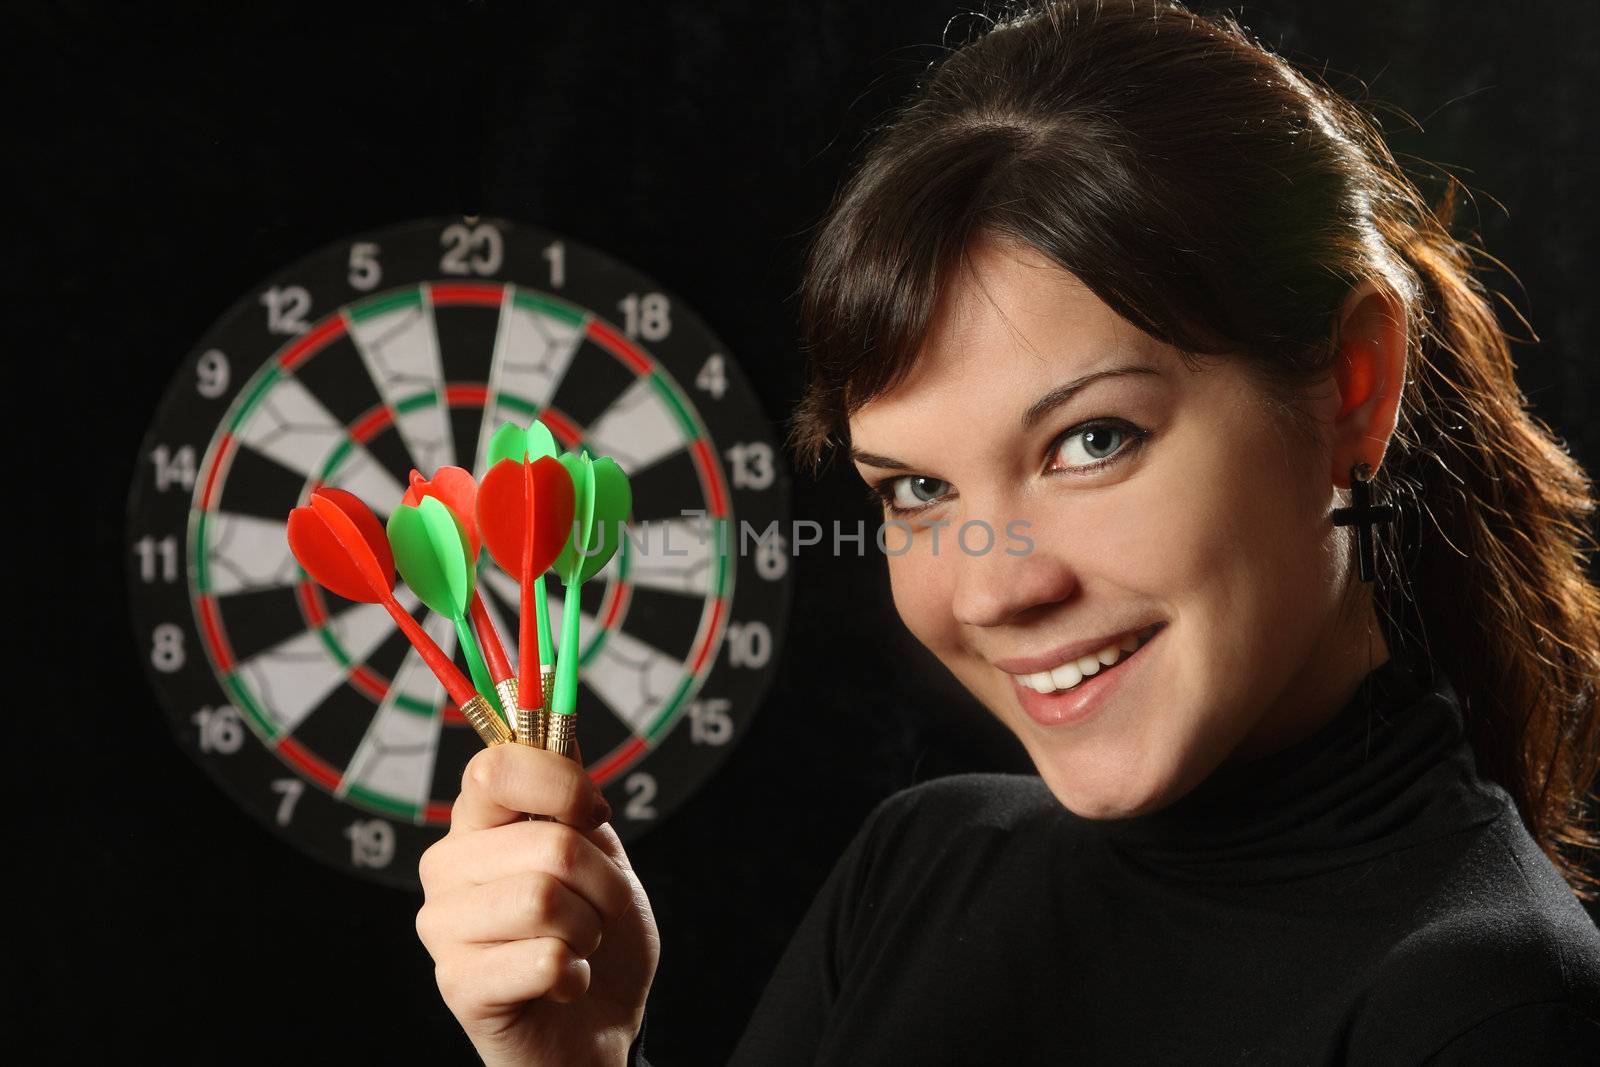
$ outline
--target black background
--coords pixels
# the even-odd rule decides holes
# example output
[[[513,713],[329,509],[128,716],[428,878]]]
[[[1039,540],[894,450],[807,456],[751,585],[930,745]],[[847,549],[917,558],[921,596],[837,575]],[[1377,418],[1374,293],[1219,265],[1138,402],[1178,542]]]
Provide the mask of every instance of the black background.
[[[8,4],[5,36],[13,41],[6,154],[21,194],[8,248],[9,336],[14,594],[19,600],[8,749],[15,795],[11,881],[31,902],[10,912],[20,940],[16,1015],[58,1059],[84,1059],[144,1047],[169,1060],[470,1060],[473,1052],[439,998],[413,923],[419,896],[356,881],[303,858],[231,805],[175,745],[140,673],[123,598],[123,511],[142,433],[180,358],[239,294],[312,249],[357,229],[473,208],[549,227],[611,252],[685,297],[736,352],[774,421],[787,415],[801,388],[793,295],[805,241],[863,136],[951,35],[959,41],[973,20],[941,2],[347,5],[298,1],[272,4]],[[898,624],[877,557],[836,559],[815,549],[798,559],[793,619],[775,690],[733,759],[690,803],[629,852],[652,897],[665,948],[651,999],[650,1056],[664,1065],[722,1061],[800,915],[860,819],[880,797],[920,780],[969,769],[1029,770],[1019,746],[969,700]],[[1544,341],[1516,349],[1524,393],[1591,472],[1600,468],[1594,387],[1595,87],[1600,32],[1581,4],[1416,1],[1339,3],[1277,1],[1245,5],[1241,19],[1264,40],[1415,116],[1422,133],[1389,119],[1396,151],[1451,167],[1476,191],[1481,239],[1521,280],[1499,284]],[[795,478],[796,518],[871,518],[853,474],[838,467],[822,479]]]

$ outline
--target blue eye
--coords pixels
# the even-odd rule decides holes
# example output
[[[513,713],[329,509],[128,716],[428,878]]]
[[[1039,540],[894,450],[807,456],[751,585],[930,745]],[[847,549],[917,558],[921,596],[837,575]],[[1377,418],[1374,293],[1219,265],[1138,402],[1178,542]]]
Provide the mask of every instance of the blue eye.
[[[1051,452],[1052,457],[1073,451],[1072,443],[1082,441],[1077,450],[1089,460],[1083,463],[1068,463],[1052,467],[1052,471],[1070,470],[1085,473],[1101,469],[1132,455],[1151,434],[1147,431],[1121,420],[1102,420],[1074,427],[1058,438]]]
[[[1048,453],[1052,460],[1064,453],[1081,452],[1088,462],[1052,464],[1047,470],[1048,474],[1072,473],[1082,475],[1104,469],[1131,457],[1152,436],[1151,432],[1120,419],[1101,419],[1075,426],[1055,439]],[[923,475],[901,475],[872,484],[867,499],[884,507],[893,515],[904,515],[925,510],[951,498],[951,486],[949,482]]]
[[[910,475],[888,479],[873,486],[871,495],[874,500],[881,500],[893,514],[903,514],[920,510],[938,502],[949,489],[949,482],[921,475]]]

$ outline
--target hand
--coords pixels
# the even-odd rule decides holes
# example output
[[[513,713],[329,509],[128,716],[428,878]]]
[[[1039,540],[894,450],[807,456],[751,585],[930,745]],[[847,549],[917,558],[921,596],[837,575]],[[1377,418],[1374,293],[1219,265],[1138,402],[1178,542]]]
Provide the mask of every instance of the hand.
[[[608,819],[609,809],[579,760],[517,744],[499,744],[477,753],[467,766],[448,834],[425,852],[418,867],[426,899],[417,916],[416,931],[435,962],[440,993],[486,1064],[557,1065],[622,1064],[642,1022],[645,1002],[660,958],[659,936],[649,902]],[[559,821],[529,821],[527,814],[545,814]]]

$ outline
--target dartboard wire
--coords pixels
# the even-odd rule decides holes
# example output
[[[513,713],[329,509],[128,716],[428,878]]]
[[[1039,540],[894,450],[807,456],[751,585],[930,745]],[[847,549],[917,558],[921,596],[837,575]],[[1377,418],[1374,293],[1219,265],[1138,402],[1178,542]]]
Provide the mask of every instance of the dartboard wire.
[[[622,625],[630,599],[625,565],[612,574],[612,563],[601,572],[609,577],[597,614],[591,615],[580,608],[580,630],[591,635],[579,649],[579,679],[599,654],[608,634],[625,632]],[[601,690],[595,688],[591,679],[590,687],[609,713],[623,728],[629,739],[607,753],[591,754],[590,766],[604,769],[591,772],[602,785],[634,762],[647,746],[645,738],[626,715],[620,713]],[[509,602],[515,602],[517,591],[515,580],[497,569],[485,570],[485,582],[495,594]],[[570,598],[557,587],[549,591],[549,604],[554,624],[558,622]],[[677,662],[674,658],[651,646],[645,646],[664,661]],[[623,562],[625,545],[618,551],[617,562]]]
[[[433,349],[439,362],[438,377],[436,384],[436,401],[442,410],[446,432],[442,447],[441,466],[460,465],[459,460],[454,451],[455,447],[451,424],[450,406],[446,397],[447,384],[443,368],[443,344],[438,332],[437,319],[434,312],[435,304],[435,284],[423,281],[418,286],[421,307],[425,322],[425,333],[433,339]],[[435,472],[425,470],[425,475],[431,478]]]
[[[392,818],[404,818],[420,825],[443,825],[449,821],[449,802],[435,802],[431,795],[431,785],[439,748],[440,734],[444,728],[467,728],[467,722],[431,673],[425,677],[426,699],[406,694],[405,679],[399,670],[389,683],[374,680],[364,691],[376,705],[391,697],[398,710],[428,719],[430,745],[417,787],[425,794],[415,805],[374,788],[358,787],[350,779],[356,759],[352,759],[340,775],[341,797],[370,812]],[[454,653],[455,630],[448,620],[431,612],[424,611],[421,623],[448,656]],[[404,609],[415,615],[421,603],[408,588],[401,586],[395,592]],[[335,646],[335,658],[344,657],[336,635],[324,632],[323,644]],[[402,662],[402,670],[413,670],[419,658],[413,648]],[[320,588],[309,582],[309,597],[321,598]],[[285,759],[298,771],[302,764]],[[376,719],[368,724],[369,732],[376,727]]]
[[[634,541],[631,537],[619,547],[617,559],[605,568],[606,582],[599,611],[586,629],[589,636],[579,649],[579,669],[593,661],[605,644],[607,634],[622,628],[630,601],[629,562]],[[386,405],[376,405],[347,427],[347,436],[358,447],[389,426],[395,417],[395,410]],[[473,386],[445,386],[445,395],[451,407],[481,405],[487,401],[483,390]],[[548,412],[553,431],[575,449],[582,445],[575,423],[553,409]],[[637,745],[629,745],[628,749],[602,755],[602,764],[613,774],[636,760],[644,751]],[[332,483],[347,450],[334,450],[319,477],[311,481],[302,495],[306,496],[320,483]],[[336,657],[345,657],[332,633],[324,638]],[[607,707],[633,737],[638,732],[628,720]],[[506,396],[504,400],[518,406],[530,406],[523,398]],[[499,581],[499,571],[491,568],[485,571]],[[402,409],[413,400],[423,400],[421,395],[396,406]],[[560,595],[555,595],[554,604],[560,610]],[[705,590],[697,595],[703,601],[709,590]],[[385,814],[395,814],[390,809],[378,807]],[[390,798],[375,797],[379,803]],[[598,776],[603,783],[609,776]]]
[[[204,415],[207,426],[188,427],[187,431],[197,450],[204,449],[209,453],[200,465],[203,474],[196,472],[201,483],[214,483],[217,491],[212,499],[230,510],[225,513],[218,510],[224,521],[210,525],[204,539],[207,545],[215,538],[218,543],[210,549],[209,559],[192,552],[182,562],[190,577],[188,596],[191,608],[197,608],[197,599],[203,593],[193,576],[198,572],[208,572],[209,582],[206,587],[217,599],[220,610],[216,616],[220,624],[236,631],[226,635],[235,647],[223,651],[247,653],[259,637],[252,632],[248,636],[242,622],[244,617],[236,616],[238,610],[255,611],[250,601],[230,602],[230,595],[245,586],[259,584],[271,569],[248,561],[255,552],[242,546],[253,544],[260,532],[237,529],[232,525],[235,518],[260,512],[261,494],[248,492],[272,484],[271,478],[257,479],[255,475],[267,473],[258,469],[261,463],[254,455],[241,457],[230,455],[221,458],[227,460],[219,465],[211,454],[211,445],[217,443],[219,434],[228,429],[225,419],[219,427],[217,416],[222,413],[213,409]],[[652,461],[659,456],[673,456],[672,452],[662,453],[657,451],[665,446],[689,450],[701,484],[701,494],[685,493],[686,483],[693,484],[694,477],[677,480],[687,471],[682,471],[677,458],[671,458],[673,487],[670,497],[663,501],[669,509],[680,507],[675,501],[684,500],[687,507],[699,507],[701,499],[709,499],[715,496],[715,489],[706,487],[721,481],[716,474],[732,475],[731,458],[723,457],[707,436],[700,448],[695,448],[692,437],[686,442],[687,434],[665,433],[661,432],[674,420],[665,409],[648,399],[650,392],[674,392],[654,382],[639,378],[627,396],[614,399],[608,408],[612,422],[609,428],[603,425],[587,427],[592,454],[606,453],[626,463],[626,453],[632,451],[635,456],[648,456]],[[270,790],[259,789],[261,783],[251,783],[245,779],[246,773],[255,774],[254,770],[241,763],[230,764],[205,756],[205,739],[202,735],[199,753],[194,752],[195,743],[192,731],[186,731],[186,713],[180,705],[194,699],[179,685],[169,685],[165,677],[151,675],[163,697],[170,722],[186,750],[191,752],[213,777],[229,788],[231,794],[251,808],[253,814],[263,818],[281,836],[294,841],[320,857],[339,866],[359,868],[372,865],[358,858],[351,859],[346,839],[353,841],[349,831],[368,824],[352,824],[342,838],[335,838],[331,846],[319,836],[324,828],[317,820],[306,821],[303,827],[299,825],[289,828],[281,813],[284,809],[277,798],[279,790],[275,781]],[[773,587],[779,595],[776,600],[756,595],[766,592],[767,584],[750,576],[740,577],[739,584],[746,594],[752,594],[752,604],[741,609],[739,605],[726,602],[719,608],[704,604],[706,614],[702,614],[701,604],[696,604],[693,613],[700,623],[690,623],[689,618],[681,618],[672,631],[682,637],[673,637],[665,642],[676,648],[682,647],[680,641],[691,636],[690,631],[698,628],[702,648],[686,651],[681,658],[683,663],[704,662],[711,664],[711,672],[704,682],[707,688],[719,686],[719,681],[744,680],[745,674],[737,674],[730,679],[725,673],[727,661],[711,654],[716,651],[709,642],[719,646],[723,642],[716,637],[731,624],[734,628],[731,632],[737,635],[737,626],[749,617],[767,619],[772,611],[781,612],[774,618],[781,631],[783,621],[781,613],[788,605],[789,581],[780,582]],[[514,387],[525,383],[533,387],[520,390],[530,395],[542,393],[541,383],[552,380],[551,360],[561,350],[570,351],[589,340],[588,336],[575,334],[570,328],[560,325],[557,319],[541,315],[533,319],[538,325],[530,324],[531,315],[521,314],[512,337],[512,350],[506,355],[514,364],[504,385],[513,385],[513,392],[520,391]],[[271,450],[265,458],[274,459],[280,456],[303,457],[312,452],[321,453],[326,450],[328,442],[317,427],[309,422],[304,412],[291,394],[280,394],[272,399],[276,414],[248,428],[245,435],[247,443],[263,442]],[[635,567],[629,583],[650,585],[652,580],[659,583],[659,589],[693,595],[697,601],[704,602],[707,594],[703,591],[721,589],[726,593],[729,583],[716,584],[717,568],[723,565],[732,566],[733,561],[722,556],[707,553],[702,557],[703,549],[691,555],[688,560],[665,561],[664,565],[645,560],[642,547],[636,544]],[[233,409],[242,389],[247,392],[254,388],[270,389],[274,383],[268,378],[295,372],[301,368],[283,360],[292,354],[287,350],[292,344],[298,345],[302,359],[310,355],[313,345],[304,344],[317,339],[302,337],[292,339],[273,335],[279,328],[272,323],[275,315],[278,325],[299,326],[292,312],[277,316],[275,311],[269,318],[266,334],[256,325],[252,345],[267,340],[274,350],[265,358],[273,364],[268,375],[257,376],[255,372],[261,370],[259,349],[249,353],[249,358],[236,364],[232,388],[226,392],[221,404]],[[445,795],[453,792],[450,772],[442,766],[443,762],[453,762],[472,747],[469,743],[472,739],[466,727],[448,720],[451,705],[447,702],[429,711],[442,716],[442,728],[432,735],[440,741],[435,754],[439,765],[429,791]],[[692,387],[691,376],[681,379],[681,392],[693,397],[696,402],[707,404],[702,413],[711,418],[719,437],[726,437],[728,441],[742,440],[745,433],[754,433],[762,440],[768,439],[752,427],[753,411],[747,410],[749,395],[735,397],[745,403],[733,407],[712,405]],[[182,680],[190,685],[201,684],[206,688],[193,692],[208,703],[217,703],[217,685],[222,676],[212,655],[213,646],[207,643],[203,627],[199,627],[201,642],[207,644],[205,653],[190,655],[188,669],[193,675],[186,674]],[[686,363],[700,347],[708,342],[700,339],[698,334],[687,333],[675,337],[671,346],[664,346],[663,354],[671,360],[672,371],[687,370],[692,377],[693,369]],[[348,384],[351,380],[348,373],[335,375],[330,368],[315,374],[305,373],[301,382],[325,403],[340,407],[338,400],[345,395],[343,385],[336,385],[333,392],[324,393],[322,387],[314,383],[333,379]],[[350,765],[352,761],[342,755],[350,750],[345,746],[351,738],[352,726],[357,734],[367,724],[361,717],[364,711],[375,706],[378,699],[361,701],[361,706],[350,708],[356,721],[348,722],[341,738],[328,747],[328,751],[337,754],[340,762]],[[747,504],[752,513],[760,515],[779,514],[784,510],[781,494],[756,494],[746,497],[740,488],[733,502],[736,506]],[[179,544],[193,546],[195,539],[194,522],[218,517],[193,514],[192,501],[205,494],[203,489],[191,497],[191,511],[179,520]],[[373,461],[379,456],[390,457],[382,466],[388,468],[398,467],[405,462],[405,454],[398,441],[386,440],[379,445],[374,444]],[[252,305],[264,302],[256,298],[262,293],[252,292],[241,298],[227,321],[237,334],[247,323],[241,309],[248,312]],[[418,222],[405,231],[408,239],[426,237],[431,239],[439,236],[441,226],[456,221],[447,219],[443,221]],[[399,359],[390,361],[389,365],[409,368],[417,362],[413,357],[420,344],[413,346],[403,338],[391,351]],[[660,674],[653,671],[647,675],[637,675],[652,703],[671,685],[662,683]],[[166,413],[182,409],[186,416],[200,415],[200,410],[191,411],[178,403],[178,383],[174,383],[163,406],[161,418],[173,421]],[[279,753],[279,758],[268,761],[266,767],[275,768],[287,764],[290,772],[303,781],[308,778],[320,785],[315,775],[304,771],[283,753]],[[321,252],[326,256],[338,253],[326,266],[340,268],[330,278],[342,274],[343,260],[351,249],[342,243],[337,246],[331,244]],[[698,781],[699,777],[690,773],[690,767],[702,768],[708,756],[715,762],[715,753],[685,752],[690,757],[683,770],[690,779]],[[431,823],[448,821],[449,806],[429,801],[425,817]],[[581,292],[601,295],[598,306],[606,304],[605,294],[623,282],[613,282],[608,275],[603,284],[589,285]],[[617,674],[620,679],[627,676],[628,668],[607,658],[597,666],[603,675]],[[744,701],[756,698],[742,686],[737,691],[726,694],[735,697],[736,713],[754,709]],[[220,347],[202,351],[203,346],[214,341],[209,333],[195,350],[205,359],[223,350],[230,356],[235,354],[231,348],[224,349]],[[402,847],[410,849],[417,837],[406,837],[408,824],[402,819],[390,819],[402,835]],[[149,503],[149,494],[139,495],[140,486],[136,486],[136,492],[130,495],[130,514]],[[318,804],[334,805],[340,803],[323,788],[310,791]],[[411,306],[418,309],[413,318],[421,320],[424,301],[413,284],[410,298]],[[427,423],[413,411],[409,416],[397,411],[395,417],[409,419],[412,426],[425,430]],[[450,443],[457,452],[469,446],[470,437],[463,443],[460,431],[449,434]],[[315,731],[309,724],[300,731],[306,740],[320,745],[321,730]],[[587,372],[591,369],[592,357],[599,354],[584,349],[581,369],[587,386]],[[226,572],[232,564],[244,559],[243,569],[253,576],[248,580],[242,577],[242,571],[230,578]],[[455,337],[451,322],[444,318],[435,318],[435,329],[448,332],[451,338]],[[422,256],[417,265],[433,262],[437,257],[427,246],[418,246]],[[364,292],[348,294],[346,308],[374,295]],[[358,491],[367,496],[371,485],[365,481],[369,471],[357,470],[352,473],[365,483]],[[351,767],[349,771],[354,780],[371,780],[372,773]],[[630,644],[622,648],[625,662],[637,661],[636,649]],[[287,271],[263,285],[283,285],[293,276]],[[430,277],[433,266],[423,266],[422,271],[412,276],[412,282]],[[471,328],[474,333],[494,328],[489,321],[481,320]],[[633,280],[629,274],[627,284],[637,289],[641,284],[652,289],[655,284],[646,279],[642,282]],[[692,540],[697,530],[705,528],[708,520],[702,520],[686,530]],[[344,811],[360,811],[363,807],[352,800],[341,806]],[[386,773],[378,781],[394,786],[400,780]],[[404,788],[391,790],[397,793],[412,793],[413,787],[408,776]],[[431,395],[426,399],[430,406],[438,411],[441,407],[436,396]],[[630,473],[643,470],[646,464],[637,462],[629,465]],[[380,872],[368,872],[369,876],[389,881],[390,875]],[[314,808],[319,816],[333,814],[333,808]],[[511,298],[521,303],[525,293],[514,290]],[[350,680],[360,688],[361,675],[353,672]],[[709,339],[709,348],[721,349],[720,343],[713,337]],[[303,692],[298,699],[291,697],[291,703],[296,707],[305,700]],[[418,827],[409,831],[414,835],[431,836]],[[718,520],[713,506],[710,522],[726,521],[726,510],[722,520]],[[737,565],[740,572],[746,565],[740,552]],[[367,376],[363,375],[355,384],[364,392],[367,387],[361,384]],[[339,301],[330,299],[327,309],[331,313]],[[725,424],[722,419],[731,412],[737,418]],[[682,536],[676,528],[671,532],[675,543]],[[656,530],[651,530],[656,539],[652,543],[652,553],[660,537]],[[455,345],[451,343],[446,355],[454,358]],[[340,364],[348,363],[350,354],[340,356]],[[180,606],[174,605],[184,617],[190,613]],[[288,435],[300,436],[299,442],[289,442]],[[426,303],[434,306],[441,302],[431,297]],[[528,294],[541,291],[536,282]],[[401,732],[391,736],[410,738],[410,734]],[[689,324],[703,331],[703,326],[696,321]],[[766,682],[763,674],[760,691],[765,692]],[[275,825],[273,820],[274,808],[280,813]],[[680,385],[678,379],[667,378],[672,385]],[[416,463],[417,469],[426,469],[427,463]],[[401,744],[396,748],[409,752],[408,746]],[[646,621],[635,611],[641,626]],[[261,802],[261,796],[268,797],[265,808]],[[304,469],[297,460],[291,467]],[[605,769],[590,766],[591,773]],[[352,332],[347,321],[343,326],[347,332]],[[744,390],[748,394],[748,384],[741,380]],[[761,576],[772,579],[764,568]],[[690,343],[695,347],[687,349],[681,343]],[[341,471],[341,479],[353,472]],[[522,353],[521,364],[517,366],[518,353]],[[660,373],[671,374],[664,365]],[[460,428],[470,433],[470,428],[455,424]],[[628,827],[619,827],[627,837]],[[420,458],[413,448],[410,456]],[[222,544],[224,535],[229,539],[227,545]],[[663,767],[662,771],[669,774],[672,769]],[[391,652],[401,651],[391,644]],[[638,825],[630,824],[632,829],[642,829]],[[577,298],[579,290],[574,290],[573,299]],[[190,367],[196,357],[191,353]],[[433,315],[434,308],[430,306],[428,314]],[[243,347],[243,339],[234,342]],[[392,662],[392,657],[386,657],[384,662]],[[386,243],[383,251],[391,252]],[[188,530],[182,524],[188,519]],[[183,624],[183,619],[173,619],[178,623]],[[189,637],[191,648],[195,638]],[[158,488],[165,488],[158,479]],[[684,676],[685,683],[693,681]],[[228,702],[229,698],[223,695],[223,701]],[[715,461],[731,465],[725,467]],[[721,688],[712,690],[721,694]],[[568,340],[578,338],[569,345]],[[330,738],[339,736],[336,731]],[[674,743],[679,739],[673,734]],[[735,424],[742,429],[734,430]],[[392,271],[391,276],[400,277]],[[588,600],[592,593],[584,596]],[[526,358],[530,352],[533,358]],[[153,428],[152,433],[160,432]]]
[[[258,402],[301,354],[322,347],[338,330],[325,324],[322,329],[310,329],[274,359],[269,359],[231,401],[221,424],[225,429],[208,443],[195,484],[186,526],[187,572],[195,623],[214,676],[219,680],[225,693],[237,700],[250,728],[264,744],[276,751],[276,731],[250,700],[241,698],[240,687],[234,676],[234,659],[210,586],[206,553],[206,531],[216,500],[216,487],[225,482],[240,440],[241,429]]]
[[[307,579],[301,587],[302,606],[322,645],[346,672],[343,681],[375,701],[376,710],[352,758],[341,769],[321,759],[317,753],[300,745],[294,735],[299,724],[282,732],[275,751],[300,755],[293,763],[297,768],[310,765],[325,769],[314,779],[334,796],[386,817],[399,817],[419,821],[426,815],[427,803],[418,804],[364,784],[362,772],[370,745],[377,743],[376,732],[389,714],[402,713],[416,716],[420,712],[406,709],[405,677],[397,671],[394,679],[385,685],[367,666],[363,658],[347,653],[337,632],[339,619],[370,609],[370,605],[352,604],[336,615],[328,611],[317,586]],[[429,719],[437,718],[438,690],[436,681],[420,714]],[[390,621],[370,644],[372,652],[381,647],[393,636],[394,628]],[[422,768],[424,789],[431,781],[431,763],[438,739],[428,739],[429,766]],[[418,602],[406,589],[397,590],[397,598],[405,610],[413,611]],[[434,625],[428,628],[444,647],[454,638]],[[309,709],[299,722],[304,722],[325,704],[325,699]],[[403,661],[402,670],[413,665]]]
[[[626,613],[629,587],[623,569],[618,580],[607,582],[598,614],[592,617],[580,610],[580,625],[593,636],[579,652],[580,678],[585,665],[597,654],[608,633],[621,628]],[[637,745],[630,740],[591,760],[590,764],[603,769],[592,775],[602,787],[624,767],[635,762],[636,757],[625,760],[619,765],[617,757],[624,752],[637,752]],[[498,597],[515,597],[517,593],[516,581],[497,569],[486,568],[484,572],[488,576],[485,582]],[[595,692],[615,720],[623,726],[630,739],[639,737],[626,717],[618,714],[601,693]],[[549,605],[556,623],[565,607],[566,598],[559,590],[549,592]],[[494,597],[484,597],[484,602],[494,624],[500,628],[500,618]],[[507,658],[515,659],[516,653],[513,644],[507,643]]]
[[[438,735],[443,726],[442,688],[430,674],[425,688],[428,692],[427,709],[426,749],[417,778],[420,794],[406,799],[392,797],[365,783],[369,763],[382,756],[373,754],[382,744],[379,734],[387,716],[393,714],[418,715],[404,705],[415,698],[408,696],[408,683],[423,663],[419,653],[412,647],[407,652],[375,709],[361,740],[343,772],[335,796],[343,800],[355,792],[355,800],[365,807],[408,818],[419,824],[425,822],[428,806],[432,802],[431,787],[438,750]],[[448,658],[454,656],[454,626],[440,624],[439,617],[430,614],[423,624]]]
[[[701,484],[717,567],[707,611],[703,612],[687,672],[656,721],[641,739],[642,744],[652,746],[664,738],[709,675],[712,651],[719,647],[727,625],[726,607],[733,592],[733,568],[728,565],[729,535],[733,528],[731,501],[709,431],[695,413],[695,409],[668,375],[660,373],[652,359],[613,325],[590,313],[582,315],[583,334],[641,377],[647,377],[677,419]],[[558,437],[582,438],[582,429],[548,412],[544,421]]]
[[[726,609],[734,593],[735,568],[729,566],[730,535],[736,531],[730,496],[709,430],[696,414],[696,409],[670,376],[657,372],[652,361],[621,331],[591,315],[585,329],[590,338],[626,364],[649,374],[652,383],[680,421],[707,505],[707,519],[717,566],[708,613],[703,612],[687,674],[667,704],[675,713],[658,721],[645,739],[653,746],[666,736],[684,707],[697,695],[710,671],[711,652],[720,647],[728,622]]]
[[[586,661],[594,654],[607,633],[621,624],[621,617],[609,606],[618,595],[618,589],[626,584],[630,546],[625,543],[619,547],[617,561],[602,572],[607,578],[600,626],[582,647],[579,661]],[[347,436],[357,447],[390,426],[392,413],[389,408],[378,404],[346,427]],[[335,448],[323,468],[307,481],[300,494],[302,504],[320,484],[335,484],[339,466],[352,449]],[[485,402],[484,389],[472,385],[447,386],[444,391],[451,406],[475,407]],[[573,422],[553,409],[548,413],[559,436],[577,446],[576,440],[571,438]],[[344,655],[335,638],[329,637],[336,655]],[[375,505],[373,511],[382,518],[389,510]],[[487,570],[483,573],[499,575],[499,571]],[[314,595],[320,596],[320,592],[313,590]]]
[[[731,520],[726,485],[707,431],[673,380],[657,372],[653,361],[615,328],[592,314],[573,315],[583,326],[579,335],[594,341],[640,376],[647,376],[678,418],[701,483],[717,545],[716,584],[699,625],[691,663],[666,706],[675,710],[670,720],[664,715],[633,748],[652,747],[705,680],[710,650],[719,646],[727,624],[725,608],[733,580],[726,553],[726,532]],[[346,327],[342,315],[311,330],[278,359],[278,369],[292,371]],[[502,286],[464,285],[451,287],[448,296],[429,286],[429,298],[419,301],[430,309],[437,302],[484,304],[499,303],[503,317],[505,304]],[[278,746],[279,756],[290,755],[297,767],[325,785],[333,770],[291,741]],[[548,412],[552,430],[566,429],[568,438],[581,439],[582,431],[568,420],[563,428],[558,413]],[[456,387],[449,391],[479,394],[461,399],[491,405],[488,388]],[[231,464],[231,453],[227,451],[221,464],[212,464],[206,482],[208,489]],[[631,763],[640,752],[617,752],[601,766]],[[542,293],[535,299],[541,308],[566,303]],[[250,391],[252,397],[260,396],[271,383],[269,379]],[[337,466],[349,457],[349,448],[338,450]],[[508,396],[499,398],[515,404],[517,400]],[[385,412],[384,419],[394,418],[393,412]],[[346,435],[345,444],[355,444]]]
[[[413,467],[431,474],[431,469],[454,464],[454,442],[450,432],[448,411],[443,402],[442,346],[425,287],[407,285],[340,308],[349,336],[382,403],[390,408],[396,431],[411,459]],[[361,325],[368,319],[378,319],[405,303],[414,303],[410,310],[418,322],[416,329],[429,340],[423,357],[429,373],[421,375],[384,374],[379,352],[374,349]],[[423,458],[398,408],[397,393],[402,385],[413,386],[415,395],[431,393],[438,437],[435,447],[437,462]],[[403,316],[384,336],[377,339],[379,349],[409,328]]]
[[[219,513],[217,487],[226,482],[234,458],[245,443],[243,429],[272,388],[292,377],[294,370],[347,330],[342,310],[307,330],[262,366],[232,401],[222,423],[227,428],[210,442],[201,465],[203,476],[197,479],[188,519],[188,566],[192,609],[212,671],[240,709],[258,739],[300,775],[332,793],[339,786],[344,774],[295,740],[292,729],[279,729],[257,705],[240,673],[245,665],[238,664],[223,627],[215,596],[210,592],[205,530],[213,515]],[[348,457],[350,448],[333,450]],[[342,443],[351,443],[347,433]]]
[[[480,481],[485,474],[489,443],[498,425],[496,418],[498,407],[498,385],[510,345],[510,323],[516,307],[514,284],[506,283],[503,287],[489,372],[486,379],[488,395],[480,419],[480,424],[474,459],[471,468],[475,479]]]

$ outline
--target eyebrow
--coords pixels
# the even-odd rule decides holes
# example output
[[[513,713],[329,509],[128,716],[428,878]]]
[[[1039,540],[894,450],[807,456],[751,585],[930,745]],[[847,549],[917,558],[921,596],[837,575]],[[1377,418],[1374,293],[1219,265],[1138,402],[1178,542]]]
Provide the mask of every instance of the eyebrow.
[[[1103,379],[1131,375],[1161,375],[1161,369],[1148,365],[1125,365],[1092,372],[1064,383],[1052,389],[1029,406],[1020,418],[1020,427],[1025,432],[1032,429],[1050,413],[1064,404],[1092,383]],[[912,470],[912,466],[895,459],[858,449],[851,448],[852,459],[867,466],[890,470]]]

